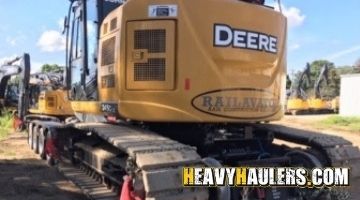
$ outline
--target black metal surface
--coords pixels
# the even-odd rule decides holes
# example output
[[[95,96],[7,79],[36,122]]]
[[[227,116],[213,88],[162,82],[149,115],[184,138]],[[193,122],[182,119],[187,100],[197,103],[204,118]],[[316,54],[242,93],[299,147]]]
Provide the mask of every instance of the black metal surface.
[[[257,167],[263,166],[262,167],[274,166],[274,164],[281,166],[282,165],[287,164],[290,162],[290,158],[286,156],[282,157],[279,157],[263,159],[255,160],[245,160],[237,162],[238,165],[241,166],[246,166],[253,167],[251,166]]]
[[[321,84],[323,81],[323,80],[327,81],[325,82],[328,86],[329,79],[328,81],[328,73],[329,71],[328,66],[326,63],[321,69],[320,73],[318,77],[314,86],[315,96],[315,98],[319,98],[318,99],[322,97],[321,95],[321,91],[320,90]]]
[[[30,69],[30,55],[26,53],[25,53],[22,58],[20,66],[21,68],[20,78],[19,93],[18,112],[18,117],[21,119],[23,119],[27,113],[29,106],[29,89]]]

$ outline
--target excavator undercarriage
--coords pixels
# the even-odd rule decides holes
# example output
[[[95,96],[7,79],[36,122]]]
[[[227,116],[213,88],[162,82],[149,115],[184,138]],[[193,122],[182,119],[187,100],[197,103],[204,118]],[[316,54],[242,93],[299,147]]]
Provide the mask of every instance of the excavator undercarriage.
[[[50,164],[54,164],[59,160],[66,159],[90,173],[98,181],[113,189],[119,195],[124,176],[131,176],[135,191],[140,197],[148,199],[246,199],[309,199],[329,198],[337,192],[336,188],[309,189],[297,188],[231,188],[223,187],[219,189],[195,188],[184,188],[182,184],[182,166],[206,166],[210,167],[231,166],[248,166],[265,167],[269,166],[288,167],[300,167],[309,168],[330,166],[335,167],[347,166],[352,168],[351,177],[358,177],[360,173],[360,153],[357,147],[340,137],[325,135],[313,132],[290,128],[279,125],[261,124],[256,125],[246,124],[242,125],[236,124],[225,125],[213,124],[200,125],[196,124],[130,124],[125,122],[118,124],[92,123],[70,123],[65,125],[55,122],[34,121],[29,124],[29,140],[42,140],[41,134],[45,135],[45,144],[53,148],[42,150],[41,147],[33,146],[39,152],[49,156]],[[272,142],[275,139],[302,145],[296,148]],[[178,138],[179,132],[185,133],[182,138]],[[348,195],[347,191],[342,191],[341,195]],[[56,141],[52,146],[47,144]]]

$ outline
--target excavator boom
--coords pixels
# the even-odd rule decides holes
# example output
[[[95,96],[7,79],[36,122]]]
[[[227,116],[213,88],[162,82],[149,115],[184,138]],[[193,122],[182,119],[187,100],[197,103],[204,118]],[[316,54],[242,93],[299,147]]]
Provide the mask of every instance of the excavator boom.
[[[320,90],[321,85],[324,80],[326,81],[324,82],[328,85],[329,80],[328,79],[328,73],[329,69],[327,64],[325,64],[321,69],[320,73],[318,77],[314,86],[315,96],[315,98],[320,98],[318,99],[322,98]]]
[[[3,65],[0,68],[0,99],[4,99],[5,97],[5,92],[7,88],[8,84],[8,82],[12,76],[17,75],[19,76],[20,83],[19,86],[19,96],[17,104],[18,106],[18,112],[17,114],[19,118],[23,118],[26,114],[29,104],[29,90],[30,64],[30,55],[25,53],[23,56],[17,57],[12,60],[7,62]],[[21,61],[19,65],[15,64],[19,61]]]

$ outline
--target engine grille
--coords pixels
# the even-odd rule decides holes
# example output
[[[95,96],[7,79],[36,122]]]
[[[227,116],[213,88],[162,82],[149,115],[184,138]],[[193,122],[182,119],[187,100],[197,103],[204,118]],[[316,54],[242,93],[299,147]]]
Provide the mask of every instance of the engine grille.
[[[47,102],[47,107],[50,108],[55,107],[55,98],[53,97],[47,97],[46,100],[47,100],[46,104]]]
[[[173,90],[175,87],[175,56],[176,22],[173,20],[145,20],[143,21],[131,21],[127,23],[126,27],[126,88],[129,90]]]
[[[113,18],[110,22],[110,31],[112,31],[116,29],[117,27],[117,18]]]
[[[113,64],[115,60],[115,36],[105,40],[102,44],[102,50],[101,55],[102,55],[101,59],[101,64],[102,66],[107,65]]]
[[[150,30],[138,30],[134,31],[134,49],[147,49],[149,53],[162,53],[166,51],[166,30],[164,29],[154,29]]]
[[[135,63],[134,68],[134,81],[165,81],[165,58],[150,58],[147,63]]]

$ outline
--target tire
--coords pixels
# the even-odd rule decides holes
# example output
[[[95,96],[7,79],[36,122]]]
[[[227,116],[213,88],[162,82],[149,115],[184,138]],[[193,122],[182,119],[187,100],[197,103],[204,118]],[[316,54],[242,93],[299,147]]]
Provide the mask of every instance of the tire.
[[[15,128],[15,132],[22,132],[24,129],[25,131],[25,129],[24,125],[20,125]]]
[[[46,161],[48,165],[52,167],[55,166],[56,163],[54,158],[49,155],[46,155]]]
[[[32,148],[34,152],[34,153],[38,154],[39,152],[39,138],[38,134],[39,135],[38,131],[39,131],[37,126],[36,125],[33,129],[32,144]]]
[[[31,150],[32,149],[33,149],[32,143],[33,137],[33,124],[31,123],[29,124],[28,135],[28,144]]]
[[[45,149],[46,141],[44,132],[43,128],[40,128],[38,140],[38,147],[39,155],[42,160],[46,160],[46,154]]]
[[[351,198],[350,192],[344,188],[332,188],[330,192],[331,200],[350,200]]]

